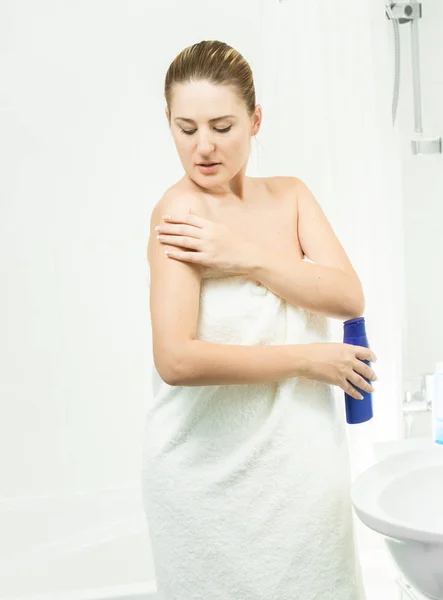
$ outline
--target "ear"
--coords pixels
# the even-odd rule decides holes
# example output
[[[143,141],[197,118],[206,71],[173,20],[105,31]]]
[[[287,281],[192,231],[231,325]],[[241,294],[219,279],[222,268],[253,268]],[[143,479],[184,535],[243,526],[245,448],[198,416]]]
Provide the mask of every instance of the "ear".
[[[258,133],[261,126],[262,118],[262,109],[261,105],[256,105],[254,117],[253,115],[253,127],[252,134],[254,137]]]
[[[165,114],[168,122],[169,124],[170,117],[169,112],[167,107],[165,107]]]

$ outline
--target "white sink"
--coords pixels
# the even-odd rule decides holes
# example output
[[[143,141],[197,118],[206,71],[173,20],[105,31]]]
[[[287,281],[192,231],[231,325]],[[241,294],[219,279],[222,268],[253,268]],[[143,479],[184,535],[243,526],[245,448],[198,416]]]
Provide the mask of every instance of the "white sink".
[[[443,447],[430,442],[420,449],[407,450],[385,458],[362,473],[353,483],[351,489],[351,498],[354,509],[360,520],[368,527],[385,536],[385,541],[398,568],[415,589],[426,597],[438,600],[443,600]]]

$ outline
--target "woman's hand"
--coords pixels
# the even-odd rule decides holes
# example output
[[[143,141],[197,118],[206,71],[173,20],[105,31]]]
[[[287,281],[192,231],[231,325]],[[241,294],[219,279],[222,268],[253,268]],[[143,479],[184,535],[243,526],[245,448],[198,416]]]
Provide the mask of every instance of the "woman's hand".
[[[193,263],[197,263],[207,267],[243,274],[248,273],[254,263],[256,252],[256,248],[254,244],[232,232],[226,225],[214,222],[195,214],[188,214],[182,217],[162,217],[167,223],[156,227],[159,242],[179,247],[180,250],[167,251],[168,258]],[[181,250],[184,248],[189,251]]]
[[[372,350],[364,347],[340,343],[315,343],[306,345],[306,355],[307,363],[305,376],[310,379],[326,382],[341,388],[353,398],[360,399],[364,397],[354,388],[358,388],[366,392],[373,392],[374,388],[364,380],[375,381],[377,377],[373,369],[362,361],[366,360],[372,362],[376,362],[376,357]]]

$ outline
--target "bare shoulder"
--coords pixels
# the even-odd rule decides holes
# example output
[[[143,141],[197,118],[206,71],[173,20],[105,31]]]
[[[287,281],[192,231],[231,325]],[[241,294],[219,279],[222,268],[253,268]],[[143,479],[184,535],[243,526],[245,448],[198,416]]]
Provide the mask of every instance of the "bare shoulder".
[[[293,201],[294,201],[298,208],[301,208],[302,206],[319,205],[319,204],[312,191],[308,185],[303,180],[298,177],[292,176],[278,176],[280,177],[269,178],[275,180],[275,187]]]
[[[280,175],[278,176],[274,176],[263,178],[265,183],[271,191],[278,195],[289,192],[293,191],[297,192],[297,186],[299,182],[302,183],[300,179],[294,176],[284,176]]]
[[[157,233],[155,227],[164,223],[163,216],[167,214],[171,214],[175,217],[184,217],[188,214],[190,209],[194,212],[198,212],[201,216],[206,216],[206,205],[198,192],[177,185],[173,185],[165,191],[161,197],[154,206],[151,213],[150,226],[150,233],[147,250],[148,261],[151,262],[150,259],[153,245],[155,242]]]
[[[188,213],[189,209],[204,210],[205,204],[202,194],[195,190],[179,184],[175,184],[167,189],[154,207],[153,212],[154,213],[168,214],[164,211],[171,210],[178,216],[182,216]]]
[[[302,180],[294,176],[273,176],[265,178],[265,183],[271,196],[278,200],[283,200],[290,210],[297,207],[299,195],[303,193],[304,185]]]

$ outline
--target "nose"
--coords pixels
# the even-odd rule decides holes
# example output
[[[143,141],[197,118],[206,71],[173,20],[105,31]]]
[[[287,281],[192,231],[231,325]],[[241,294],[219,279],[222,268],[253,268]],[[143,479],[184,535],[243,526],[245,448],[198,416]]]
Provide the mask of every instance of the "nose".
[[[199,136],[198,140],[197,149],[200,155],[203,156],[209,155],[214,149],[215,146],[210,137],[210,135],[204,133]]]

